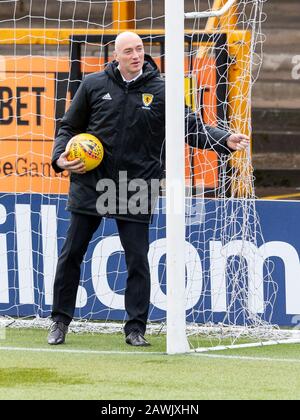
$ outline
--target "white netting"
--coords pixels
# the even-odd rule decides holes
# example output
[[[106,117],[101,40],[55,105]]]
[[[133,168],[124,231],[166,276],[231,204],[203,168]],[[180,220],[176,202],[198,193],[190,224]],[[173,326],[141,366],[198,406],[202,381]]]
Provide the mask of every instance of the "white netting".
[[[66,175],[56,176],[50,166],[54,134],[83,76],[103,69],[112,58],[114,38],[124,27],[113,7],[113,1],[72,0],[68,1],[2,0],[0,4],[0,142],[1,146],[0,197],[0,316],[17,318],[48,317],[51,309],[53,281],[58,257],[68,225],[69,216],[65,209],[68,180]],[[254,183],[249,154],[241,152],[231,161],[214,153],[186,146],[187,226],[186,262],[187,266],[187,313],[192,337],[198,329],[195,325],[217,325],[217,329],[205,327],[202,332],[228,338],[223,327],[236,326],[234,337],[257,334],[259,339],[270,335],[277,286],[272,279],[271,253],[265,245],[255,202]],[[221,19],[186,20],[186,104],[205,124],[251,135],[251,89],[260,68],[263,37],[260,24],[264,21],[262,0],[237,1],[233,9]],[[84,320],[118,321],[124,321],[124,291],[126,280],[125,262],[114,222],[106,219],[92,240],[82,268],[82,279],[77,300],[76,318]],[[151,244],[149,256],[152,280],[150,320],[159,323],[156,329],[161,330],[165,321],[166,300],[165,291],[165,240],[164,189],[151,229]],[[164,72],[164,2],[160,0],[134,1],[134,20],[128,19],[129,28],[140,31],[147,52]],[[186,12],[203,11],[213,7],[214,1],[186,0]],[[96,323],[88,329],[95,330]],[[117,2],[120,9],[124,2]]]

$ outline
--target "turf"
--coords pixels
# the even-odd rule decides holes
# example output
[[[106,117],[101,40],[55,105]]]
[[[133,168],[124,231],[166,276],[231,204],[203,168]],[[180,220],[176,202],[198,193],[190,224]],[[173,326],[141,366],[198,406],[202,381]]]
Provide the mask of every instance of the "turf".
[[[279,345],[267,348],[233,350],[206,355],[191,355],[169,356],[165,354],[165,337],[149,337],[152,344],[151,348],[141,349],[136,355],[136,349],[125,345],[122,335],[81,335],[69,334],[67,344],[58,348],[49,347],[45,342],[46,332],[39,330],[7,330],[6,338],[0,341],[0,399],[69,399],[84,400],[88,399],[101,400],[163,400],[172,399],[176,400],[249,399],[300,399],[300,345]],[[44,349],[46,352],[2,349],[6,347],[30,349]],[[108,353],[93,353],[107,350]],[[84,349],[86,353],[76,352]]]

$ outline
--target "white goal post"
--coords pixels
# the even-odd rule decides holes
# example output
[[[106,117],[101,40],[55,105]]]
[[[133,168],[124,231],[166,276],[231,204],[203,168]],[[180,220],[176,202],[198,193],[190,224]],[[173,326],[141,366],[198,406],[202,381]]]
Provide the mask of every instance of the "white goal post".
[[[188,20],[207,19],[213,17],[221,17],[227,13],[238,0],[229,0],[218,10],[211,10],[202,12],[184,13],[184,0],[165,0],[166,60],[166,201],[167,215],[166,219],[167,247],[167,354],[185,353],[191,350],[187,337],[186,313],[184,301],[186,283],[185,266],[186,251],[184,246],[186,239],[185,210],[185,175],[183,162],[185,158],[184,145],[184,119],[185,105],[182,99],[185,93],[183,77],[184,71],[184,39],[185,31],[184,18]],[[273,345],[280,343],[299,343],[299,334],[293,334],[291,339],[275,334],[273,340],[264,342],[264,332],[259,341],[254,335],[255,342],[243,344],[196,348],[194,351],[204,352],[212,350],[219,350]],[[235,327],[234,333],[243,337],[242,329]],[[268,327],[262,323],[262,329],[268,337]],[[249,89],[249,98],[243,98],[251,102],[251,88]],[[251,75],[252,60],[249,56],[250,63],[249,70]],[[257,19],[257,7],[254,14]],[[250,313],[250,318],[256,316]],[[260,323],[257,316],[258,328]],[[241,255],[245,252],[241,249]],[[252,43],[254,38],[252,33]],[[249,300],[253,298],[249,295]]]
[[[212,11],[189,13],[184,13],[185,7],[184,0],[165,0],[166,73],[166,198],[167,215],[166,220],[167,254],[167,352],[171,354],[182,353],[189,351],[189,346],[186,334],[186,315],[184,295],[185,295],[185,175],[184,163],[185,159],[184,139],[185,135],[184,119],[185,107],[184,98],[185,94],[184,81],[184,59],[185,55],[184,46],[185,24],[184,19],[200,19],[212,17],[219,17],[225,14],[237,0],[229,0],[219,11]],[[182,116],[182,118],[174,118],[174,116]]]
[[[186,334],[186,315],[184,295],[185,295],[185,171],[184,166],[185,158],[184,139],[185,135],[184,118],[185,107],[184,100],[185,93],[184,84],[184,19],[202,19],[212,17],[219,17],[225,14],[237,0],[229,0],[219,11],[211,11],[191,13],[184,13],[184,0],[165,0],[166,60],[166,196],[167,216],[166,220],[167,244],[167,350],[169,354],[183,353],[189,351],[189,346]],[[181,114],[183,118],[173,118]]]
[[[185,53],[184,49],[185,19],[202,19],[212,17],[219,17],[225,14],[237,0],[230,0],[218,11],[212,11],[189,13],[184,13],[185,7],[185,0],[165,0],[165,9],[166,81],[166,206],[167,210],[166,221],[167,255],[167,354],[185,353],[190,349],[186,333],[186,324],[185,293],[185,239],[186,235],[185,214],[185,171],[184,167],[185,157],[184,141],[185,135],[184,117],[185,110],[184,63]]]
[[[185,295],[185,170],[184,166],[185,158],[184,140],[185,136],[184,114],[185,110],[184,93],[184,0],[165,0],[166,58],[166,206],[167,210],[166,221],[167,255],[167,350],[169,354],[186,352],[189,348],[186,333],[186,315],[184,295]]]

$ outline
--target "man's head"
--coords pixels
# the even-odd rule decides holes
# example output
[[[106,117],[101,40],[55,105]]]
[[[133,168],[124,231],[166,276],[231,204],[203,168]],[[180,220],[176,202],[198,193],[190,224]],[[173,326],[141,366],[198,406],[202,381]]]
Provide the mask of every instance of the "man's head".
[[[117,36],[115,43],[115,59],[119,62],[120,70],[125,78],[133,78],[138,75],[143,67],[144,61],[144,55],[145,55],[143,42],[141,38],[136,34],[132,32],[124,32]]]

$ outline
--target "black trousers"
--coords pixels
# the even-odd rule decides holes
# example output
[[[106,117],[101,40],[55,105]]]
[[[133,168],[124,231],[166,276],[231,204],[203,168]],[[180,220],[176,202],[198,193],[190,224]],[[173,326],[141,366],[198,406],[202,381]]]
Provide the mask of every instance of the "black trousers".
[[[138,330],[143,334],[145,333],[150,301],[150,272],[148,259],[149,241],[149,224],[120,220],[116,220],[121,242],[124,249],[128,275],[125,293],[125,307],[128,317],[124,330],[127,336],[133,330]],[[101,222],[101,217],[72,213],[71,217],[71,221],[65,242],[60,256],[58,262],[54,285],[54,298],[52,312],[52,319],[55,321],[61,321],[68,325],[71,321],[73,317],[75,308],[77,292],[80,279],[80,270],[83,259],[93,235],[98,228]]]

